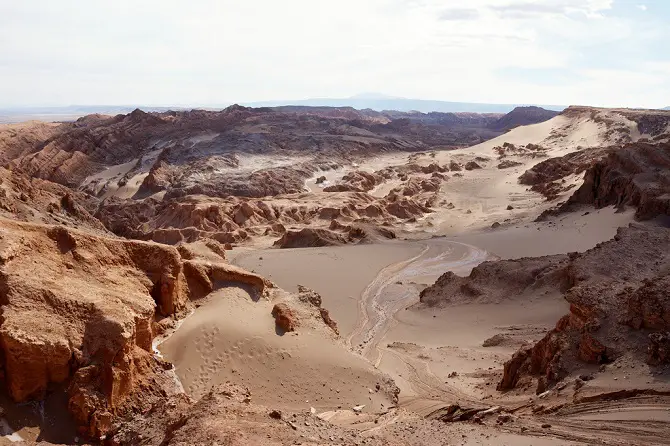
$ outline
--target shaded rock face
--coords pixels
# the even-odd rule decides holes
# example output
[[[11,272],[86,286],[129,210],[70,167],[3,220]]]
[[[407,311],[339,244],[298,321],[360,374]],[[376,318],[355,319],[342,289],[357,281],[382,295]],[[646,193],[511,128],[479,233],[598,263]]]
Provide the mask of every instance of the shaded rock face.
[[[546,291],[562,292],[570,307],[570,312],[558,321],[554,329],[534,345],[522,348],[504,365],[504,374],[498,386],[498,390],[508,390],[514,387],[521,377],[528,375],[538,376],[551,386],[583,363],[600,364],[611,362],[624,353],[635,356],[639,361],[654,364],[667,363],[667,333],[670,329],[670,304],[667,291],[670,287],[670,229],[653,226],[634,225],[620,229],[613,240],[600,244],[585,253],[487,262],[475,267],[469,277],[460,277],[450,272],[444,274],[431,286],[422,291],[420,297],[421,305],[444,306],[466,302],[497,302],[523,295],[541,295]]]
[[[298,231],[288,231],[278,240],[273,244],[281,248],[298,248],[311,247],[334,246],[341,245],[346,243],[346,239],[338,233],[329,230],[323,229],[304,228]]]
[[[664,333],[653,333],[649,335],[648,357],[647,362],[651,365],[658,365],[670,363],[670,332],[666,332]]]
[[[72,377],[69,389],[71,412],[86,434],[96,435],[104,431],[108,417],[105,413],[114,414],[133,404],[131,395],[139,382],[162,367],[151,355],[152,323],[155,312],[174,314],[184,307],[187,296],[181,261],[175,249],[152,244],[101,238],[58,227],[46,227],[2,221],[0,225],[2,233],[0,284],[1,288],[3,321],[0,331],[6,380],[10,395],[17,401],[43,397],[49,384],[63,382]]]
[[[495,122],[490,125],[490,128],[498,130],[509,130],[519,126],[534,124],[546,121],[558,115],[560,112],[549,110],[535,106],[527,106],[523,107],[517,107],[513,110],[505,115]]]
[[[542,194],[549,200],[554,200],[561,194],[575,186],[563,184],[565,178],[574,175],[581,174],[613,150],[612,148],[594,148],[577,151],[560,157],[550,158],[540,162],[522,174],[519,178],[519,183],[531,186],[531,190]]]
[[[505,160],[501,162],[497,165],[498,170],[499,169],[505,169],[515,167],[521,165],[522,165],[522,163],[514,161],[509,160]]]
[[[583,185],[571,196],[563,209],[568,210],[572,204],[592,204],[597,207],[614,206],[631,206],[637,208],[636,217],[640,219],[649,219],[659,215],[670,215],[670,144],[666,143],[655,144],[643,143],[627,144],[620,149],[612,152],[604,159],[598,162],[586,172]]]
[[[635,329],[664,330],[670,328],[670,275],[657,280],[653,280],[649,279],[644,281],[642,286],[636,289],[629,287],[624,290],[622,294],[622,299],[627,299],[628,314],[626,323]]]
[[[114,419],[126,413],[145,410],[157,399],[172,391],[175,382],[165,372],[170,366],[153,356],[152,345],[155,329],[155,315],[173,315],[182,312],[195,291],[190,284],[213,287],[215,281],[228,280],[246,282],[262,292],[270,285],[260,277],[223,265],[199,265],[196,261],[183,262],[177,249],[159,244],[102,237],[62,227],[13,222],[2,218],[0,225],[0,303],[3,323],[0,327],[1,368],[9,395],[17,402],[43,398],[50,384],[66,383],[68,387],[68,408],[83,435],[97,437],[106,433]]]
[[[452,272],[448,272],[439,277],[433,285],[424,289],[420,294],[420,302],[425,305],[432,306],[442,306],[464,302],[496,302],[529,290],[540,289],[547,286],[562,287],[566,280],[564,269],[568,259],[566,255],[557,255],[538,258],[527,258],[515,260],[497,261],[487,261],[474,268],[469,277],[460,277]]]
[[[497,390],[506,391],[515,388],[521,377],[528,375],[538,376],[546,388],[547,383],[555,383],[566,375],[567,361],[574,360],[574,356],[564,360],[564,356],[570,356],[570,352],[566,353],[570,347],[570,342],[566,335],[557,329],[546,336],[534,346],[521,348],[504,364],[503,375],[497,386]]]
[[[336,220],[332,220],[329,229],[313,228],[304,228],[298,231],[288,230],[279,239],[274,242],[274,246],[281,248],[298,248],[332,246],[337,246],[345,244],[368,243],[382,239],[391,239],[397,236],[392,230],[372,224],[368,225],[364,224],[343,225]]]

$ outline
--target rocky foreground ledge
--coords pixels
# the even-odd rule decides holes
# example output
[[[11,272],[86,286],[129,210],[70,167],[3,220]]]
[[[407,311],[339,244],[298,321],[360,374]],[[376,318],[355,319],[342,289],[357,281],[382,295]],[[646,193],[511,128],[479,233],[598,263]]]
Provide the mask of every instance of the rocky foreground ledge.
[[[152,342],[173,320],[163,318],[183,316],[190,300],[207,294],[224,280],[246,283],[262,295],[273,285],[261,277],[226,264],[183,259],[176,248],[159,244],[98,236],[59,226],[21,223],[0,218],[0,301],[2,316],[0,329],[1,375],[12,399],[17,402],[42,399],[53,385],[67,386],[68,408],[83,435],[96,438],[106,434],[117,417],[147,410],[159,399],[167,396],[174,387],[174,380],[167,372],[172,366],[157,358],[152,351]]]

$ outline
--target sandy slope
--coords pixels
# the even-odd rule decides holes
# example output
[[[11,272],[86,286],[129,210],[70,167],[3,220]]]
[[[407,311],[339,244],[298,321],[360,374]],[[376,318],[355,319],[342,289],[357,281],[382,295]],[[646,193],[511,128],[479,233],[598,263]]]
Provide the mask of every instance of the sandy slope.
[[[597,243],[611,239],[616,233],[617,228],[628,225],[633,220],[634,210],[618,212],[612,207],[600,209],[586,209],[582,212],[564,215],[541,222],[518,223],[497,229],[488,229],[449,236],[449,239],[474,245],[485,249],[500,258],[505,259],[524,257],[532,257],[577,251],[581,252],[591,248]]]
[[[575,214],[540,223],[530,223],[516,227],[455,236],[447,239],[395,242],[385,244],[301,249],[252,251],[241,254],[234,259],[235,263],[266,275],[287,289],[293,289],[299,282],[323,292],[325,304],[341,323],[343,333],[348,334],[352,347],[374,338],[380,317],[387,317],[417,299],[419,289],[431,283],[447,269],[462,275],[467,275],[472,267],[491,256],[505,258],[562,253],[590,248],[614,235],[616,228],[631,221],[631,212],[616,213],[611,209],[591,210],[588,214]],[[495,334],[490,332],[474,334],[477,344],[484,340],[482,336]],[[557,315],[564,314],[565,307],[560,303]],[[430,338],[432,330],[424,330]],[[357,295],[361,300],[361,305],[357,304]],[[486,247],[485,251],[474,246]],[[549,318],[553,324],[556,319]]]
[[[376,389],[383,382],[383,377],[361,358],[353,355],[324,330],[306,328],[290,333],[278,332],[271,312],[273,303],[265,299],[254,300],[243,288],[229,287],[211,294],[206,302],[191,315],[171,337],[159,347],[165,358],[173,363],[187,393],[196,398],[203,396],[212,386],[230,381],[249,387],[253,394],[253,402],[284,410],[308,410],[313,407],[320,411],[366,405],[365,410],[380,411],[393,405],[393,395]]]

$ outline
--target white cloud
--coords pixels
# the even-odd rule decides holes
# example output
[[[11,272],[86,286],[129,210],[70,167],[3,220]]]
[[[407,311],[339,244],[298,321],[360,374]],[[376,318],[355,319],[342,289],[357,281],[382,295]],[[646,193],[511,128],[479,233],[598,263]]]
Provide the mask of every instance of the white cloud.
[[[505,68],[546,69],[580,68],[573,64],[589,64],[589,51],[599,45],[633,41],[638,35],[627,20],[611,16],[612,0],[469,0],[467,4],[447,0],[341,0],[337,3],[318,0],[203,0],[186,4],[175,0],[119,1],[112,3],[36,0],[29,2],[0,2],[0,104],[124,103],[129,104],[223,104],[256,100],[346,96],[365,91],[379,91],[398,96],[450,100],[496,102],[581,102],[581,94],[595,102],[616,101],[613,91],[591,94],[589,89],[523,85],[499,75]]]
[[[647,6],[643,4],[639,4],[638,6],[637,4],[637,8],[643,11],[647,11]]]
[[[536,0],[515,0],[511,1],[490,2],[492,9],[502,14],[522,17],[527,16],[562,15],[580,13],[589,16],[597,16],[603,11],[612,8],[612,0],[544,0],[540,1]]]

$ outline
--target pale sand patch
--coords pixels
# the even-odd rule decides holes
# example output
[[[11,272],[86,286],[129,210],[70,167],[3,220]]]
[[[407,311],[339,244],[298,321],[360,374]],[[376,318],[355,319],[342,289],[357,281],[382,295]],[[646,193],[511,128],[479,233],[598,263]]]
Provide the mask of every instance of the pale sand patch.
[[[486,385],[500,370],[503,364],[522,343],[537,340],[553,327],[558,319],[568,312],[569,305],[557,292],[539,297],[523,296],[518,299],[497,304],[464,304],[441,309],[406,309],[395,314],[396,323],[380,343],[381,355],[378,368],[393,377],[401,390],[401,405],[406,404],[415,411],[432,410],[441,403],[449,404],[455,401],[476,402],[486,398],[496,398],[500,396],[491,385]],[[491,347],[482,347],[483,342],[497,333],[505,335],[509,340],[502,345]],[[458,375],[450,376],[454,372]]]
[[[573,417],[582,420],[599,421],[654,421],[670,423],[670,411],[667,407],[647,406],[638,407],[618,408],[603,411],[600,413],[591,413],[584,415]]]
[[[378,185],[369,192],[370,195],[374,197],[381,198],[385,197],[395,188],[401,186],[402,182],[398,179],[393,179],[391,180],[386,180],[385,182]],[[417,177],[423,177],[420,175],[414,175]]]
[[[445,309],[407,309],[395,313],[395,320],[386,336],[379,342],[381,357],[378,361],[379,368],[393,377],[401,389],[401,401],[415,411],[432,411],[439,402],[468,401],[479,401],[483,398],[499,398],[492,385],[498,377],[503,364],[522,343],[539,340],[569,309],[568,304],[558,292],[546,294],[524,295],[499,304],[468,304],[449,307]],[[447,238],[476,246],[502,258],[516,258],[528,256],[538,256],[587,250],[613,237],[618,227],[627,225],[633,218],[633,211],[618,212],[610,208],[562,215],[547,222],[529,224],[456,236]],[[483,341],[497,334],[506,335],[506,342],[496,347],[482,347]],[[460,272],[446,263],[444,271]],[[417,295],[413,301],[409,298],[409,303],[419,302]],[[454,371],[458,376],[448,377]]]
[[[104,185],[109,183],[109,186],[104,196],[107,197],[113,195],[119,186],[115,183],[119,180],[136,166],[138,159],[134,159],[129,162],[108,167],[104,170],[88,177],[83,181],[81,186],[83,187],[93,182],[98,182],[98,186],[96,186],[96,192],[100,191]]]
[[[255,302],[243,288],[231,287],[212,292],[205,304],[196,310],[169,339],[158,347],[166,359],[173,363],[187,393],[198,399],[214,385],[229,381],[250,387],[253,402],[285,410],[308,410],[313,407],[320,411],[365,405],[365,411],[380,411],[394,404],[385,392],[376,391],[376,385],[381,382],[381,375],[364,359],[351,353],[340,343],[320,332],[307,329],[281,335],[276,331],[274,319],[271,314],[273,303],[262,298]]]
[[[560,115],[552,119],[538,124],[518,127],[498,137],[471,147],[449,151],[445,150],[414,154],[411,162],[424,166],[433,163],[448,165],[452,160],[462,165],[479,157],[478,163],[483,169],[448,173],[449,178],[443,183],[433,208],[434,212],[422,218],[417,226],[439,235],[450,235],[490,227],[492,223],[508,219],[513,222],[534,220],[541,212],[566,199],[583,182],[583,174],[567,177],[563,187],[573,186],[563,191],[556,201],[547,202],[543,196],[530,190],[530,186],[519,184],[518,179],[521,174],[547,158],[563,156],[587,147],[599,147],[615,144],[614,138],[620,133],[609,131],[610,127],[602,122],[597,122],[589,115],[568,116]],[[521,164],[515,167],[504,169],[496,168],[500,161],[494,148],[509,142],[518,146],[534,143],[546,149],[543,156],[524,156],[510,155],[506,158]],[[376,166],[406,164],[408,156],[402,157],[399,153],[376,158],[370,164]],[[634,123],[614,113],[602,111],[609,118],[630,129],[630,137],[634,140],[640,137],[639,132],[633,131]],[[513,205],[514,211],[507,211],[507,205]]]
[[[632,221],[632,211],[618,213],[611,209],[592,210],[555,217],[549,222],[535,223],[451,237],[417,241],[400,241],[386,244],[304,249],[252,251],[238,256],[235,263],[269,276],[281,286],[292,289],[298,282],[323,293],[325,303],[341,326],[352,347],[393,377],[401,388],[404,400],[420,397],[423,401],[407,403],[422,406],[427,398],[438,398],[435,404],[455,398],[475,401],[484,396],[494,396],[484,385],[491,382],[511,353],[523,343],[538,340],[568,311],[568,305],[560,294],[520,296],[516,299],[502,303],[461,305],[442,310],[403,309],[417,302],[420,290],[448,270],[467,276],[473,266],[488,258],[488,253],[507,258],[548,255],[588,249],[612,237],[618,228]],[[508,341],[496,347],[482,347],[483,341],[496,334],[506,334]],[[392,260],[389,256],[399,249],[402,254]],[[450,372],[458,372],[458,379],[448,379]],[[342,298],[343,293],[349,293],[350,298]]]
[[[449,236],[448,239],[478,246],[503,259],[511,259],[523,257],[533,257],[574,252],[583,252],[592,248],[599,243],[609,240],[614,237],[619,227],[624,227],[634,221],[634,209],[629,209],[621,213],[611,207],[602,209],[586,208],[582,211],[553,217],[544,222],[517,223],[495,229],[490,229],[458,235]]]
[[[432,283],[446,270],[451,270],[460,275],[468,275],[472,268],[488,258],[488,253],[475,247],[461,243],[448,241],[441,239],[432,239],[421,242],[424,251],[414,257],[386,268],[370,283],[361,296],[361,302],[357,324],[348,338],[349,345],[377,366],[380,358],[380,341],[385,335],[393,321],[393,314],[409,305],[418,302],[418,292],[426,286]]]
[[[349,173],[350,169],[346,168],[339,168],[326,171],[318,171],[311,177],[305,180],[305,188],[310,192],[315,193],[319,192],[323,192],[323,188],[333,185],[340,181],[345,174]],[[322,176],[326,178],[326,180],[318,185],[316,182],[317,178]]]
[[[420,243],[408,242],[397,242],[393,243],[317,248],[283,249],[265,249],[240,254],[231,261],[248,270],[252,270],[268,278],[284,289],[296,292],[298,284],[312,288],[322,296],[324,307],[329,310],[333,318],[337,321],[341,333],[344,337],[351,332],[357,320],[359,300],[361,294],[383,268],[412,257],[421,252],[423,248]]]
[[[147,153],[142,157],[140,166],[137,166],[141,159],[134,159],[126,163],[110,166],[104,170],[88,177],[82,183],[81,188],[84,188],[94,182],[97,183],[92,191],[98,194],[105,188],[102,198],[107,198],[112,196],[124,199],[130,199],[137,193],[143,181],[149,173],[149,171],[156,159],[161,153],[160,148]],[[137,168],[136,172],[133,176],[128,178],[126,184],[121,186],[117,183],[131,171]]]

